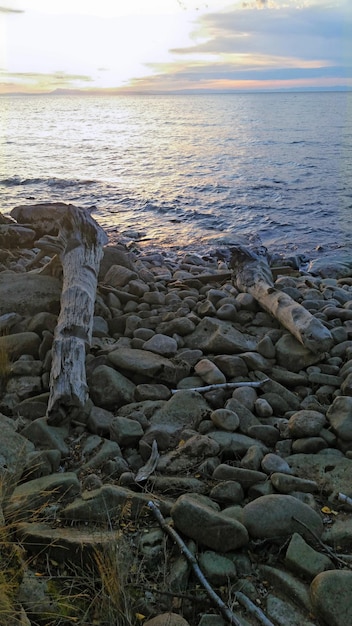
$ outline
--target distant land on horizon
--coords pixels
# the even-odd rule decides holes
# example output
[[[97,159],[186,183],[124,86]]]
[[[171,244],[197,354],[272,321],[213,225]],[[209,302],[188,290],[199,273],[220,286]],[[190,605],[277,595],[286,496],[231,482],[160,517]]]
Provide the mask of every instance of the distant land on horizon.
[[[299,88],[263,89],[258,89],[214,90],[187,89],[168,91],[148,90],[129,90],[113,89],[109,90],[101,89],[90,90],[72,89],[56,89],[52,91],[34,92],[16,92],[0,93],[0,97],[25,96],[33,97],[44,96],[79,96],[83,97],[88,96],[142,96],[155,95],[159,96],[168,95],[226,95],[249,94],[274,93],[310,93],[341,92],[352,93],[352,88],[347,86],[342,86],[338,87],[328,87],[324,88],[318,87]]]

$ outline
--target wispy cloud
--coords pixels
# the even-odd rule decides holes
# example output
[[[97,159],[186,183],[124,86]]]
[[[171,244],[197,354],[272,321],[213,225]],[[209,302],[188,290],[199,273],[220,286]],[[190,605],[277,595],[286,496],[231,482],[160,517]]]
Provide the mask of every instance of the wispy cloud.
[[[9,7],[4,7],[0,6],[0,13],[8,13],[6,14],[12,13],[13,15],[13,13],[17,14],[24,13],[24,10],[8,8]]]
[[[76,74],[71,74],[59,71],[51,73],[27,72],[17,72],[9,73],[4,71],[0,71],[0,92],[17,90],[26,92],[35,90],[44,92],[57,89],[68,89],[72,87],[76,87],[78,82],[82,86],[92,83],[92,78],[86,75]]]

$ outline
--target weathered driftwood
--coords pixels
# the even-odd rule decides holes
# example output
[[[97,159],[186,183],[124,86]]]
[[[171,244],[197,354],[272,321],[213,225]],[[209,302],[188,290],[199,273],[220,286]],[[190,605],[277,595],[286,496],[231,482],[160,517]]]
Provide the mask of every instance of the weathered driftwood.
[[[186,389],[189,391],[193,391],[203,393],[212,391],[220,389],[226,390],[233,389],[241,387],[253,387],[251,388],[259,387],[266,382],[269,381],[269,378],[262,379],[264,380],[254,382],[248,381],[250,382],[224,383],[212,384],[208,385],[190,388]],[[175,394],[180,391],[182,391],[185,389],[172,389],[170,393]]]
[[[91,341],[95,298],[100,261],[103,254],[103,247],[107,242],[107,236],[103,230],[87,212],[68,204],[66,212],[60,221],[58,237],[48,235],[36,242],[37,247],[47,252],[58,254],[62,263],[63,279],[60,313],[54,335],[50,381],[50,392],[47,413],[48,422],[57,425],[69,419],[76,412],[85,406],[88,395],[88,389],[86,381],[85,363],[86,351]]]
[[[265,249],[253,252],[242,246],[237,247],[231,247],[232,256],[231,263],[234,273],[233,280],[239,290],[250,293],[260,305],[264,309],[276,318],[300,343],[313,352],[321,352],[328,351],[334,343],[330,331],[306,309],[294,300],[287,294],[275,288]]]

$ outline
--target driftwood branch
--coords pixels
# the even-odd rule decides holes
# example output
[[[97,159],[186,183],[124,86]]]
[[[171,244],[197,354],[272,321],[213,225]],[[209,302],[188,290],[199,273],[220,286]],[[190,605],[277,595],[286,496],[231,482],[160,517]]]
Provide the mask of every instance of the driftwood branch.
[[[85,364],[86,351],[91,341],[94,310],[98,273],[104,245],[107,241],[107,235],[89,214],[82,209],[69,205],[59,224],[59,232],[57,237],[49,236],[43,238],[36,244],[43,250],[58,253],[62,264],[63,278],[60,313],[55,331],[52,352],[52,364],[50,378],[50,392],[47,413],[48,423],[57,425],[71,417],[73,413],[85,406],[88,396],[88,389],[86,381]]]
[[[231,389],[241,387],[255,387],[253,388],[259,387],[266,382],[269,381],[269,378],[266,378],[260,381],[254,382],[248,381],[250,382],[226,383],[221,383],[202,386],[198,387],[188,388],[187,391],[203,392],[203,393],[212,391],[218,389]],[[172,389],[170,393],[174,394],[185,389]]]
[[[236,600],[250,613],[255,616],[260,623],[264,626],[274,626],[272,622],[266,617],[262,610],[253,603],[246,595],[241,592],[237,591],[235,595],[236,595]]]
[[[163,531],[171,537],[179,547],[189,563],[198,579],[204,588],[208,596],[219,610],[221,614],[229,624],[236,626],[242,626],[242,624],[230,609],[225,604],[212,588],[204,576],[195,557],[178,534],[166,521],[158,508],[153,501],[149,501],[148,505],[158,522]]]
[[[340,492],[339,492],[337,497],[338,501],[345,504],[349,507],[352,507],[352,498]]]
[[[234,282],[239,290],[250,293],[261,306],[282,324],[300,343],[313,352],[321,353],[329,350],[333,344],[333,339],[329,330],[305,308],[295,301],[287,294],[275,288],[265,249],[261,249],[253,252],[242,246],[236,246],[230,248],[232,253],[231,266],[234,270]]]

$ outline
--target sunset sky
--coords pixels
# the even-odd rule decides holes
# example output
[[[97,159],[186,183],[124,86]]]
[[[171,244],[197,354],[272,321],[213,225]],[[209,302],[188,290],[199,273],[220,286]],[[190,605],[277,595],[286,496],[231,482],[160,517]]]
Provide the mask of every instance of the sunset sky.
[[[302,89],[352,89],[352,0],[239,0],[232,2],[219,0],[0,0],[0,93],[49,93],[58,90],[81,90],[86,93],[217,91]]]

